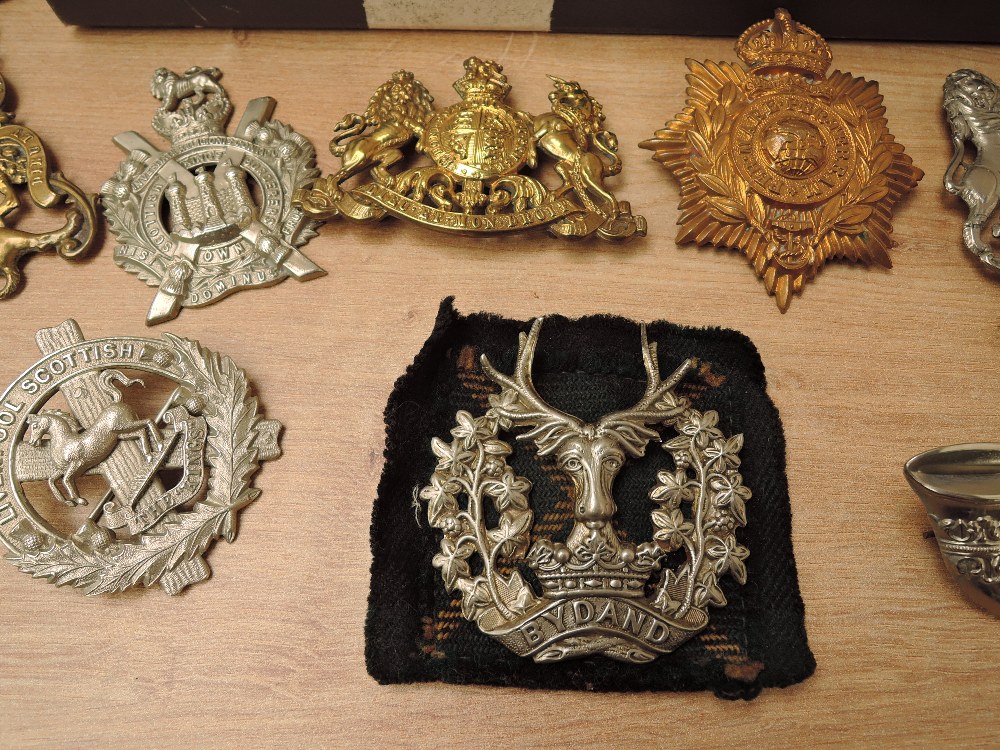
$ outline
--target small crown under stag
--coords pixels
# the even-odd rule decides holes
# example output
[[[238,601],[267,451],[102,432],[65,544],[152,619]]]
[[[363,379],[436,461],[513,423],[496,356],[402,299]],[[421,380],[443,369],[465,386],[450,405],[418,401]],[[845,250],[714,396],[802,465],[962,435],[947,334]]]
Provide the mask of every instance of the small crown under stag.
[[[782,8],[777,8],[774,18],[754,24],[741,35],[736,44],[736,53],[754,72],[782,68],[809,73],[818,78],[823,78],[832,61],[832,52],[829,46],[819,34],[807,26],[793,20],[789,12]]]

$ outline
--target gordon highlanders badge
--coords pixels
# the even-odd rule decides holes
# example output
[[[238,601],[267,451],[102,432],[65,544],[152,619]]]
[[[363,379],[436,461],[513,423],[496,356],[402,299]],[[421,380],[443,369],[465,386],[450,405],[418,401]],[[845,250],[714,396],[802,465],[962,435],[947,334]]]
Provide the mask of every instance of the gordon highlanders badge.
[[[453,85],[463,100],[446,108],[434,110],[430,93],[409,71],[398,71],[375,92],[364,115],[348,114],[336,127],[330,150],[343,161],[340,169],[298,193],[297,201],[309,215],[324,219],[339,215],[358,221],[378,220],[390,214],[442,231],[477,235],[545,228],[561,237],[582,237],[594,234],[606,240],[622,240],[645,234],[646,220],[632,214],[628,203],[619,201],[605,185],[605,178],[621,172],[616,136],[604,127],[603,107],[578,83],[552,77],[551,112],[534,117],[505,103],[511,86],[498,63],[473,57],[464,61],[465,75]],[[538,166],[539,154],[551,158],[562,184],[553,190],[521,171]],[[389,168],[404,159],[403,147],[415,140],[415,149],[434,163],[390,172]],[[367,171],[371,179],[352,189],[344,189],[345,180]]]
[[[7,558],[24,572],[59,585],[70,585],[91,594],[118,592],[136,585],[159,585],[171,595],[210,576],[203,554],[216,538],[236,539],[238,511],[259,496],[250,483],[261,462],[278,457],[280,422],[262,419],[244,373],[227,357],[208,351],[194,342],[166,334],[161,340],[127,337],[87,340],[73,320],[38,332],[36,339],[44,357],[28,369],[0,398],[0,539],[7,548]],[[164,394],[160,405],[157,390]]]
[[[53,250],[64,258],[72,259],[81,257],[91,248],[95,234],[96,220],[95,197],[83,192],[60,173],[50,171],[45,147],[37,134],[30,129],[13,122],[14,114],[0,110],[0,276],[0,301],[14,294],[21,284],[20,263],[23,257],[33,252]],[[29,198],[38,208],[55,210],[65,207],[65,222],[61,228],[42,233],[31,233],[7,226],[9,215],[21,205],[14,186],[26,185]],[[0,77],[0,106],[6,97],[6,85]]]
[[[656,344],[649,344],[643,326],[640,347],[647,375],[645,394],[633,407],[588,422],[552,407],[541,398],[532,383],[531,368],[542,322],[539,318],[521,338],[514,374],[501,374],[482,356],[483,371],[503,390],[489,397],[490,409],[480,418],[460,410],[449,442],[434,437],[431,447],[439,462],[429,484],[421,491],[430,524],[443,532],[439,551],[432,560],[448,590],[459,593],[465,618],[518,654],[542,663],[595,654],[641,664],[676,648],[709,625],[709,607],[727,604],[719,583],[724,574],[745,582],[747,549],[737,542],[736,529],[746,524],[745,503],[751,496],[738,471],[743,435],[726,436],[718,429],[718,413],[697,411],[674,390],[695,363],[688,359],[665,380],[660,377]],[[565,540],[534,536],[529,481],[515,473],[506,460],[513,450],[500,434],[528,427],[518,438],[533,442],[539,456],[551,456],[574,487],[574,524]],[[627,459],[642,457],[650,440],[659,440],[661,424],[677,433],[662,445],[672,458],[673,471],[661,471],[647,498],[615,498],[614,481]],[[618,502],[648,502],[653,538],[639,544],[624,540],[614,524]]]
[[[736,52],[750,70],[726,63],[688,61],[688,101],[684,111],[640,146],[655,151],[655,157],[681,181],[680,226],[677,241],[730,247],[742,250],[782,312],[830,257],[890,267],[889,249],[893,246],[891,219],[892,206],[924,176],[889,132],[877,84],[838,71],[825,75],[833,57],[828,45],[813,29],[793,21],[788,12],[780,8],[773,19],[754,24],[737,40]]]
[[[315,152],[309,141],[284,124],[270,118],[277,102],[267,96],[250,101],[233,135],[224,132],[233,109],[216,68],[191,68],[181,76],[162,67],[153,74],[151,91],[161,104],[153,119],[153,129],[172,142],[169,150],[161,151],[135,132],[120,133],[113,141],[129,156],[101,189],[106,215],[118,242],[114,256],[116,263],[157,290],[146,321],[151,325],[174,318],[180,307],[204,307],[240,289],[271,285],[291,276],[304,281],[325,273],[298,249],[317,233],[318,221],[306,217],[291,202],[293,192],[316,177]]]

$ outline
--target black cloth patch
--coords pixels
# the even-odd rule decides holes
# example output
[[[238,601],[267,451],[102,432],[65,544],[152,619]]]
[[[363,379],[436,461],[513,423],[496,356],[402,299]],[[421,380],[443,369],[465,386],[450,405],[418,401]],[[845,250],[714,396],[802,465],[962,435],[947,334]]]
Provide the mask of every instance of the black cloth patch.
[[[459,597],[448,593],[431,560],[440,547],[440,532],[426,524],[426,504],[415,502],[416,492],[429,481],[437,462],[429,446],[433,436],[448,440],[458,409],[480,415],[488,409],[487,396],[500,390],[481,370],[478,356],[484,352],[501,372],[513,372],[519,335],[530,324],[481,313],[464,316],[455,311],[450,297],[442,302],[432,334],[408,370],[396,383],[385,410],[387,431],[385,462],[371,524],[372,574],[366,630],[366,662],[369,673],[382,684],[424,681],[612,691],[711,689],[722,698],[753,698],[764,687],[786,687],[810,676],[816,665],[808,646],[792,548],[783,432],[778,412],[766,394],[764,367],[752,342],[739,332],[719,329],[694,329],[659,321],[648,326],[649,340],[659,343],[660,368],[666,377],[687,357],[696,357],[701,365],[676,389],[702,411],[718,410],[725,435],[745,434],[740,471],[753,496],[747,503],[748,523],[737,535],[749,550],[747,583],[741,586],[726,575],[721,584],[729,605],[711,609],[709,627],[673,652],[638,666],[599,656],[542,664],[514,654],[461,616]],[[645,388],[638,323],[617,317],[591,316],[575,320],[554,316],[545,319],[532,369],[539,393],[552,405],[588,420],[635,403]],[[510,466],[530,480],[536,531],[541,523],[553,539],[563,539],[573,524],[569,483],[549,459],[536,457],[533,445],[517,442]],[[615,482],[616,525],[634,543],[652,538],[649,492],[658,471],[671,467],[666,452],[649,448],[644,458],[628,461]]]

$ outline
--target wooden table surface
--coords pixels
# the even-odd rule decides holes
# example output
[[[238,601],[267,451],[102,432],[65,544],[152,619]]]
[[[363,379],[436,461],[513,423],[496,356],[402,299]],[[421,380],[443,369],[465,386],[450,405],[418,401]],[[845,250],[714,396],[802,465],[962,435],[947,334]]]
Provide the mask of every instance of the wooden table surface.
[[[547,72],[579,80],[602,101],[621,143],[624,169],[612,187],[649,221],[649,237],[624,246],[566,243],[539,233],[489,241],[450,237],[395,220],[368,227],[334,221],[305,250],[330,273],[318,281],[245,292],[149,331],[142,323],[152,292],[112,263],[113,239],[107,235],[92,259],[77,266],[47,255],[28,262],[24,291],[0,306],[0,385],[37,360],[34,330],[74,317],[89,337],[175,332],[233,356],[251,375],[268,415],[285,422],[284,456],[258,475],[262,498],[243,511],[237,543],[218,543],[209,556],[214,578],[174,598],[152,589],[96,599],[30,579],[7,564],[0,566],[0,736],[1,747],[662,747],[860,745],[986,746],[998,738],[991,712],[1000,698],[1000,622],[967,604],[945,574],[922,508],[901,475],[905,459],[936,444],[996,439],[1000,431],[996,378],[1000,287],[960,245],[964,206],[940,187],[950,150],[940,103],[943,77],[960,66],[1000,75],[995,47],[833,43],[834,66],[881,82],[892,131],[928,176],[895,213],[897,247],[891,272],[832,262],[783,315],[736,252],[679,248],[673,243],[678,188],[637,144],[683,106],[685,58],[733,60],[732,40],[493,33],[141,31],[83,30],[62,27],[41,1],[13,0],[0,5],[0,70],[13,92],[18,120],[41,133],[64,173],[95,192],[123,158],[110,136],[132,128],[153,139],[148,79],[157,66],[218,65],[237,112],[252,96],[274,95],[279,117],[315,142],[324,172],[337,166],[325,147],[336,119],[364,107],[373,90],[397,67],[411,68],[445,105],[464,58],[474,53],[501,61],[514,87],[513,103],[531,112],[546,109]],[[365,673],[363,627],[368,589],[370,511],[382,465],[383,409],[391,387],[429,335],[440,298],[453,294],[459,309],[522,317],[557,312],[572,316],[598,312],[740,329],[757,343],[785,426],[796,556],[816,674],[801,684],[734,704],[703,693],[617,695],[424,685],[380,687]]]

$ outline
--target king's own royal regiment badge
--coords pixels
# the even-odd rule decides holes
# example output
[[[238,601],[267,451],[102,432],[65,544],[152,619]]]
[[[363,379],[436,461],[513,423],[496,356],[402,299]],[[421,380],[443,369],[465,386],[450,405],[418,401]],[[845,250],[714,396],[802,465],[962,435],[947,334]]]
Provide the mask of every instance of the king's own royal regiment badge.
[[[270,117],[277,103],[270,97],[255,98],[247,105],[233,136],[224,131],[233,109],[216,68],[191,68],[181,75],[162,67],[154,72],[150,91],[160,102],[151,125],[172,144],[163,152],[136,132],[120,133],[113,140],[129,156],[100,191],[109,225],[118,238],[113,260],[121,267],[157,289],[146,320],[149,325],[175,318],[180,308],[209,305],[240,289],[272,285],[290,276],[302,281],[325,273],[298,249],[315,235],[319,223],[292,205],[292,194],[319,174],[315,166],[315,152],[310,142],[287,125]]]
[[[30,253],[55,250],[62,258],[75,259],[84,256],[93,244],[96,225],[95,197],[85,193],[61,174],[50,170],[46,149],[38,135],[33,130],[14,122],[13,112],[0,111],[0,300],[10,297],[20,288],[22,281],[21,262]],[[28,232],[9,226],[13,213],[22,205],[15,186],[25,186],[29,197],[37,208],[49,210],[66,209],[63,226],[44,232]],[[0,107],[6,98],[6,83],[0,77]]]
[[[438,462],[429,484],[420,491],[430,525],[441,531],[440,548],[432,561],[448,590],[461,597],[462,615],[516,654],[544,663],[597,654],[626,662],[644,663],[673,650],[708,626],[710,608],[727,604],[719,582],[725,574],[744,584],[748,550],[737,542],[736,530],[746,524],[745,502],[752,496],[738,472],[743,434],[727,437],[719,428],[719,413],[695,409],[674,391],[695,363],[688,359],[665,379],[660,376],[656,343],[648,344],[645,326],[641,334],[641,353],[648,379],[644,394],[632,407],[588,422],[551,406],[538,394],[530,372],[543,320],[537,318],[528,334],[521,333],[515,373],[503,374],[482,356],[482,371],[502,389],[489,397],[490,408],[480,417],[460,410],[449,441],[435,437],[430,444]],[[552,457],[574,488],[573,526],[565,539],[554,540],[534,528],[530,483],[507,463],[514,449],[501,435],[519,430],[518,439],[534,443],[538,456]],[[677,433],[662,444],[673,460],[673,471],[661,471],[648,495],[653,539],[637,543],[625,540],[614,523],[619,502],[635,503],[637,498],[615,498],[614,482],[627,459],[643,457],[649,442],[662,439],[658,427]]]
[[[215,539],[235,540],[239,511],[259,496],[250,483],[261,462],[279,457],[280,422],[262,419],[245,374],[229,358],[204,349],[195,342],[167,334],[160,340],[130,337],[87,339],[73,320],[38,332],[36,339],[43,356],[0,396],[0,538],[9,561],[29,575],[94,594],[118,592],[136,585],[158,585],[173,595],[211,575],[203,556]]]
[[[330,149],[342,161],[340,169],[299,192],[296,201],[311,216],[323,219],[339,216],[358,221],[378,220],[390,214],[441,231],[477,235],[519,231],[543,227],[560,237],[585,237],[593,234],[609,241],[645,235],[645,218],[632,214],[628,203],[617,199],[606,185],[606,179],[621,172],[616,135],[605,128],[602,105],[576,82],[549,76],[555,86],[549,96],[551,111],[534,117],[505,103],[511,88],[500,64],[474,57],[465,60],[465,75],[453,85],[462,101],[442,109],[433,108],[433,97],[411,72],[400,70],[375,91],[364,114],[348,114],[337,124]],[[551,189],[524,170],[538,167],[540,157],[551,159],[561,184]],[[413,141],[415,151],[429,158],[432,164],[400,165],[406,157],[403,149]],[[367,171],[369,179],[349,190],[344,182]]]
[[[749,69],[726,63],[688,61],[687,106],[641,147],[655,151],[654,157],[678,178],[681,188],[678,241],[740,249],[783,311],[830,257],[890,267],[889,249],[893,247],[891,209],[924,176],[889,132],[878,84],[838,71],[826,75],[833,55],[820,35],[779,8],[773,20],[762,21],[746,30],[736,42],[736,53]]]

